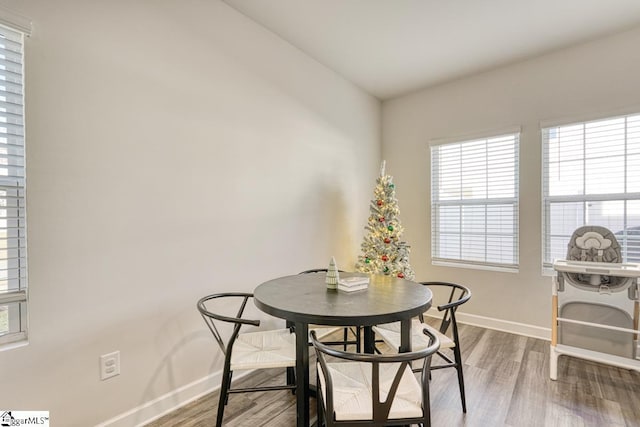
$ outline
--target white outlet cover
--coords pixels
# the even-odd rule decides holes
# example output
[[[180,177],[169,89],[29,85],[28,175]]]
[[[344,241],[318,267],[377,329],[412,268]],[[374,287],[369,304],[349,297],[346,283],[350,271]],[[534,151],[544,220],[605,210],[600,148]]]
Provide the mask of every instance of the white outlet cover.
[[[120,374],[120,355],[119,351],[110,353],[100,356],[100,379],[103,380],[116,376]]]

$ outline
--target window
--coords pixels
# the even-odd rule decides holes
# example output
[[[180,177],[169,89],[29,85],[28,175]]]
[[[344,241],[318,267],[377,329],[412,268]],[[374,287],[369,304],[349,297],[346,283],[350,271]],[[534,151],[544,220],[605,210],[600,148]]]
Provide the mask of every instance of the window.
[[[485,138],[431,146],[432,260],[434,264],[451,263],[480,268],[502,268],[518,270],[518,180],[519,132]]]
[[[23,34],[0,25],[0,345],[26,339],[27,334],[26,321],[27,291],[25,199],[25,165],[23,105]]]
[[[543,128],[543,268],[550,271],[554,259],[565,259],[567,246],[574,229],[584,225],[599,225],[608,228],[615,234],[622,249],[624,260],[628,262],[640,262],[640,115],[629,115],[587,122]]]

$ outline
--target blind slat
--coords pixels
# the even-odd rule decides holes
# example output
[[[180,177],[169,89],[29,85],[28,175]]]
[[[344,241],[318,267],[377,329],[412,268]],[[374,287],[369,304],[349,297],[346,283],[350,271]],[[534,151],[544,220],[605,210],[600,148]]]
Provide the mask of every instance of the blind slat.
[[[6,304],[18,302],[26,301],[26,291],[21,290],[19,291],[0,292],[0,304]]]
[[[22,102],[16,103],[4,101],[0,100],[0,109],[4,109],[13,112],[19,111],[18,115],[19,114],[22,115],[23,104]]]
[[[0,79],[0,94],[19,95],[23,95],[23,88],[22,84],[13,82],[8,80],[5,75],[5,79]],[[3,71],[5,70],[0,70],[0,76]]]

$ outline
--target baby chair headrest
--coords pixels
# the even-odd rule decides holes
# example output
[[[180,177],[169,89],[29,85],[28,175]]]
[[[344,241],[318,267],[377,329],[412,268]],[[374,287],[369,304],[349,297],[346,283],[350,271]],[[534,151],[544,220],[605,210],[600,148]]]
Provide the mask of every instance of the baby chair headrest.
[[[599,226],[582,226],[575,230],[568,244],[567,256],[567,260],[584,261],[615,263],[622,263],[622,257],[620,247],[615,236],[609,229]]]

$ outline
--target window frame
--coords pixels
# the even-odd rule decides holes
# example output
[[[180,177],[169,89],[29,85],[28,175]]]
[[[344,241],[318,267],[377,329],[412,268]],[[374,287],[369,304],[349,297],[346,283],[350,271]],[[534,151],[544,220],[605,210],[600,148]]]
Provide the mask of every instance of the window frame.
[[[453,138],[436,139],[429,142],[431,173],[430,177],[431,245],[431,265],[512,273],[519,273],[519,208],[520,204],[519,195],[520,191],[519,186],[521,127],[515,127],[495,131],[491,131]],[[447,145],[476,143],[484,140],[486,145],[489,140],[503,138],[505,137],[514,137],[513,167],[514,171],[513,184],[514,193],[513,197],[487,197],[480,199],[467,199],[461,198],[447,201],[437,200],[439,189],[436,185],[437,172],[434,160],[434,151],[439,147]],[[439,219],[438,210],[440,206],[482,206],[501,205],[513,205],[513,227],[510,235],[513,239],[512,251],[514,263],[505,263],[467,259],[459,258],[459,259],[440,256],[438,249],[441,230],[438,224]],[[485,231],[482,235],[484,239],[484,250],[487,251],[487,237],[491,235]],[[463,236],[462,225],[460,225],[460,236]],[[486,209],[483,217],[487,218]],[[485,168],[489,166],[485,162]]]
[[[27,244],[26,193],[25,100],[25,42],[31,31],[31,23],[29,19],[14,13],[4,8],[0,8],[0,31],[5,32],[5,36],[9,42],[5,45],[19,45],[19,51],[12,51],[13,54],[20,56],[19,75],[16,67],[3,69],[3,75],[13,75],[13,79],[6,79],[10,86],[20,86],[19,94],[5,89],[7,93],[11,92],[11,100],[1,101],[3,110],[0,115],[7,118],[4,122],[0,122],[0,126],[7,129],[2,135],[8,142],[1,144],[6,152],[2,154],[6,159],[13,158],[17,159],[15,165],[6,160],[7,169],[14,168],[17,172],[15,177],[8,176],[0,179],[0,185],[5,193],[2,199],[6,202],[0,211],[5,212],[1,220],[7,222],[3,229],[15,233],[7,233],[5,254],[3,259],[7,260],[6,273],[7,290],[0,292],[0,304],[6,313],[8,330],[0,335],[0,350],[11,348],[26,344],[28,339],[28,309]],[[19,128],[19,132],[14,134],[7,130],[12,127]],[[10,269],[17,270],[17,276],[12,278],[9,273]],[[10,142],[12,138],[21,143]],[[8,203],[12,198],[16,203]],[[11,102],[17,98],[20,102]],[[9,255],[13,251],[18,255]],[[12,287],[11,282],[17,283]],[[8,59],[5,66],[9,66]]]
[[[547,262],[547,256],[552,256],[551,249],[551,221],[550,204],[554,202],[572,202],[586,204],[590,202],[623,202],[625,206],[625,218],[626,214],[626,204],[630,201],[640,201],[640,192],[628,192],[625,183],[625,192],[593,194],[589,195],[585,194],[586,178],[582,178],[583,194],[579,195],[549,195],[548,156],[549,150],[547,146],[549,142],[548,133],[550,129],[582,125],[583,130],[588,124],[625,118],[625,148],[628,141],[626,119],[630,117],[640,117],[640,106],[632,110],[620,111],[602,115],[568,119],[556,121],[541,122],[539,126],[541,147],[541,268],[543,276],[554,276],[553,260]],[[583,162],[586,157],[584,153],[586,150],[585,135],[582,139],[583,149]],[[587,210],[585,206],[582,211],[583,217],[583,225],[588,225],[585,220]],[[626,258],[626,251],[623,241],[619,240],[623,254]],[[625,169],[627,164],[629,153],[625,151],[624,159]],[[614,233],[618,230],[610,230]]]

